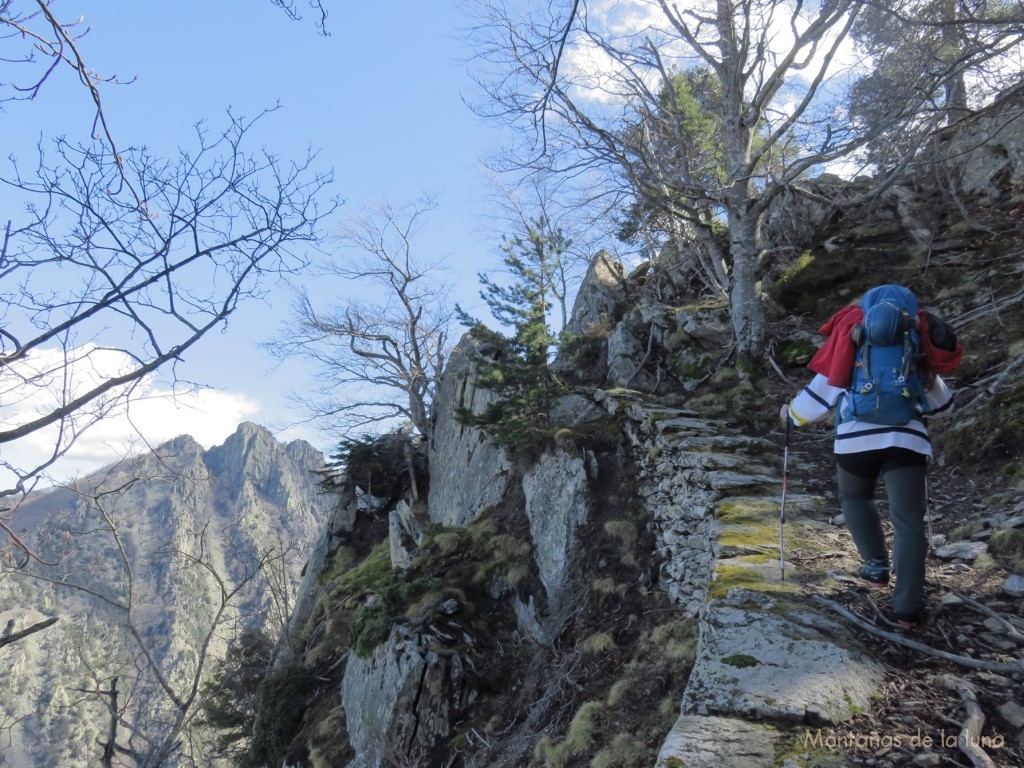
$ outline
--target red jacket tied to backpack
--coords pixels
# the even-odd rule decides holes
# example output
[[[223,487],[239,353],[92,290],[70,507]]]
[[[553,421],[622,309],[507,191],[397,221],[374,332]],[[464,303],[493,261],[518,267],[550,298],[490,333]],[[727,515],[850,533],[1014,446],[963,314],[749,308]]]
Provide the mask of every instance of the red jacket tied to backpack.
[[[830,385],[843,388],[849,387],[851,383],[855,352],[852,336],[853,328],[863,322],[864,311],[857,305],[842,308],[818,330],[820,334],[828,338],[807,365],[811,370],[826,376]],[[936,373],[951,373],[958,367],[964,351],[962,346],[953,339],[950,343],[945,339],[933,338],[940,329],[943,334],[950,334],[944,322],[923,310],[919,310],[916,315],[926,367]],[[943,343],[952,349],[937,346],[936,341]]]

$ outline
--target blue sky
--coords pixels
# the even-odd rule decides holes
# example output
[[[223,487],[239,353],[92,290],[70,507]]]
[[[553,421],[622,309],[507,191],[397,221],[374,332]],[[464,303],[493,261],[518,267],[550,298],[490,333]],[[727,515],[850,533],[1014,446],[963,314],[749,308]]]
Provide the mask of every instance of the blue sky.
[[[184,1],[172,3],[61,0],[55,7],[63,20],[81,15],[91,30],[78,44],[91,68],[130,84],[104,86],[101,93],[110,128],[121,147],[146,144],[157,154],[171,156],[192,140],[194,123],[205,119],[213,130],[226,124],[226,109],[247,117],[280,103],[280,109],[259,123],[258,141],[282,156],[301,158],[309,147],[319,152],[318,165],[335,171],[335,192],[346,201],[339,215],[356,214],[361,205],[386,196],[398,205],[427,193],[436,194],[439,204],[415,243],[424,260],[445,257],[458,284],[453,297],[471,309],[478,305],[476,272],[498,263],[496,244],[502,233],[486,229],[488,186],[479,158],[494,147],[498,137],[462,101],[475,93],[462,29],[467,22],[452,2],[330,3],[329,37],[318,36],[311,13],[301,21],[291,21],[267,0]],[[258,348],[287,316],[288,295],[276,292],[268,302],[247,304],[232,318],[228,332],[205,339],[179,369],[180,376],[221,389],[214,415],[202,419],[200,441],[212,443],[241,417],[278,428],[304,416],[290,405],[288,391],[303,388],[309,372],[296,360],[275,367],[275,360]],[[10,104],[0,118],[6,152],[32,160],[31,145],[41,137],[63,132],[70,137],[87,135],[93,117],[87,93],[68,72],[58,72],[34,103]],[[75,473],[98,459],[96,440],[80,445]],[[194,417],[172,418],[153,439],[159,441],[175,435],[175,426],[193,424]],[[283,437],[302,435],[327,450],[333,439],[306,429],[281,433]],[[103,440],[118,442],[109,428]],[[0,206],[13,202],[0,196]]]
[[[463,100],[480,98],[470,75],[473,64],[458,0],[435,2],[386,0],[358,3],[327,0],[329,37],[318,35],[312,16],[293,22],[269,0],[182,0],[174,4],[124,0],[60,0],[52,6],[63,20],[84,16],[82,26],[92,26],[78,44],[89,66],[105,77],[116,75],[127,84],[102,86],[104,110],[119,147],[147,145],[154,154],[171,157],[192,143],[195,122],[206,121],[214,133],[227,125],[227,112],[250,117],[279,104],[281,108],[264,118],[249,137],[284,158],[303,158],[309,148],[319,152],[319,167],[335,171],[335,193],[347,201],[328,230],[385,196],[397,207],[430,193],[440,204],[414,242],[418,259],[432,263],[444,257],[455,288],[449,296],[472,314],[487,317],[478,295],[477,272],[499,267],[503,218],[490,201],[495,193],[480,160],[503,144],[499,131],[472,113]],[[190,410],[167,411],[159,381],[133,417],[152,444],[186,432],[208,445],[221,441],[243,418],[274,428],[282,438],[305,437],[323,450],[331,450],[339,436],[309,428],[283,429],[306,416],[291,405],[292,390],[312,392],[311,371],[294,359],[281,362],[260,348],[289,318],[289,294],[278,290],[264,302],[248,302],[233,317],[226,331],[203,340],[176,369],[181,378],[218,388],[218,394],[197,399]],[[10,104],[0,115],[0,145],[31,165],[37,139],[63,133],[75,140],[88,135],[94,113],[88,94],[70,71],[59,71],[34,103]],[[609,97],[603,85],[618,67],[599,46],[584,43],[570,48],[561,66],[582,81],[583,98],[605,105]],[[597,0],[589,7],[588,24],[610,23],[608,34],[630,36],[646,30],[658,13],[656,5],[636,0]],[[104,423],[76,451],[75,473],[101,461],[99,441],[118,444],[118,423]],[[601,225],[573,234],[578,248],[588,254],[613,244]],[[307,278],[321,304],[348,288]],[[0,213],[13,203],[0,188]],[[784,25],[773,38],[787,45]],[[678,52],[684,62],[689,51],[684,45]]]

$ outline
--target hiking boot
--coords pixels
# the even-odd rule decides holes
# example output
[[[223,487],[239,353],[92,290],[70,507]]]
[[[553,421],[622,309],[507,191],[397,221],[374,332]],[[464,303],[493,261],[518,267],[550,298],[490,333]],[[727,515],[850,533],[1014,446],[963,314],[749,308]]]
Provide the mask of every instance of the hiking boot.
[[[920,624],[921,618],[919,614],[915,613],[910,613],[894,612],[894,620],[898,627],[903,630],[911,630],[915,628]]]
[[[865,563],[860,570],[858,574],[861,579],[874,587],[881,588],[888,586],[890,578],[890,570],[888,564],[873,560]]]

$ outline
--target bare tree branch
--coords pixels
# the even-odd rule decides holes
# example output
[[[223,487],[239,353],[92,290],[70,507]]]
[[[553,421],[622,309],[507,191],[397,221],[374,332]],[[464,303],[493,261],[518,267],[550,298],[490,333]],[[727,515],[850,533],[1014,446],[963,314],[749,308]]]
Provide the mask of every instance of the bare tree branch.
[[[58,621],[58,617],[52,617],[32,625],[23,630],[0,636],[0,647],[15,643],[31,635],[50,627]]]
[[[312,157],[290,167],[268,153],[246,154],[243,141],[255,121],[232,117],[225,132],[212,138],[203,125],[197,128],[198,150],[182,153],[175,164],[157,161],[144,150],[133,149],[116,158],[101,148],[75,147],[58,140],[58,164],[41,162],[33,180],[17,171],[0,181],[41,202],[20,221],[8,224],[0,266],[3,336],[0,381],[6,415],[0,423],[0,444],[16,442],[40,433],[53,436],[53,453],[38,467],[4,466],[17,478],[1,495],[25,494],[34,478],[68,450],[84,429],[123,405],[147,376],[171,366],[212,330],[223,326],[244,299],[260,296],[266,278],[285,276],[307,265],[309,249],[318,245],[320,221],[335,209],[337,201],[320,199],[332,179],[314,172]],[[118,191],[116,179],[127,174],[146,199],[147,215],[140,216],[132,196]],[[97,376],[99,358],[120,360],[117,370]]]
[[[513,127],[513,141],[494,167],[519,177],[556,178],[568,189],[579,187],[580,204],[601,201],[604,213],[625,206],[649,232],[634,233],[638,240],[650,239],[656,250],[665,243],[697,255],[688,261],[694,277],[709,291],[729,293],[737,348],[743,353],[760,354],[766,326],[758,285],[761,278],[761,224],[773,199],[802,177],[834,161],[859,158],[874,143],[913,126],[905,143],[911,157],[940,120],[932,105],[936,95],[965,72],[1020,50],[1022,26],[963,25],[962,43],[950,60],[917,72],[915,83],[899,83],[900,106],[877,110],[872,121],[848,119],[850,104],[842,99],[869,62],[882,60],[884,49],[875,47],[871,61],[854,51],[856,23],[872,6],[852,0],[830,0],[817,4],[771,0],[709,0],[686,4],[665,0],[636,0],[615,5],[614,11],[585,0],[573,4],[574,32],[567,38],[556,7],[519,13],[499,0],[478,0],[482,21],[476,32],[476,50],[491,69],[480,81],[486,100],[476,111]],[[702,169],[688,140],[695,135],[695,111],[710,118],[718,156]],[[707,77],[695,100],[700,110],[677,109],[676,77]],[[727,244],[710,237],[712,223],[727,228]],[[916,0],[892,6],[911,20]],[[884,43],[897,48],[906,37],[900,33]]]
[[[414,239],[425,217],[437,204],[427,197],[398,209],[385,200],[367,208],[361,216],[351,219],[343,228],[339,239],[343,249],[356,251],[355,259],[339,258],[320,270],[321,277],[343,279],[342,291],[349,294],[341,303],[326,309],[319,308],[309,291],[300,291],[293,306],[292,320],[268,347],[312,359],[322,367],[322,400],[311,405],[317,415],[333,417],[348,427],[398,416],[407,419],[422,436],[431,436],[430,408],[451,343],[449,338],[454,312],[447,286],[431,281],[437,266],[423,266],[414,255]],[[378,298],[366,301],[359,296],[377,293]]]

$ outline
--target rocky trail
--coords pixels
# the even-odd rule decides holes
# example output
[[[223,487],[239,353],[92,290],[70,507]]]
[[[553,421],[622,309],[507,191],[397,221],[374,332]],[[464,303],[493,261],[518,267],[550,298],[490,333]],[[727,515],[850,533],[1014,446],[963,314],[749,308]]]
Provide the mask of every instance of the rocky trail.
[[[855,571],[860,564],[851,539],[842,524],[835,492],[830,429],[825,426],[791,436],[789,488],[793,491],[823,496],[834,533],[824,533],[819,551],[797,549],[786,553],[787,562],[794,564],[805,595],[842,618],[885,669],[886,682],[871,708],[842,725],[821,732],[821,746],[844,752],[852,764],[877,766],[1024,765],[1024,605],[1020,577],[1010,577],[1005,566],[988,551],[988,541],[1000,531],[1019,531],[1024,521],[1024,494],[987,496],[988,484],[952,469],[933,465],[928,473],[932,544],[927,567],[927,605],[925,621],[912,632],[896,632],[887,619],[889,590],[863,586],[855,579],[835,577]],[[889,534],[883,488],[879,488],[879,506]],[[968,751],[959,748],[963,733],[968,735]]]

